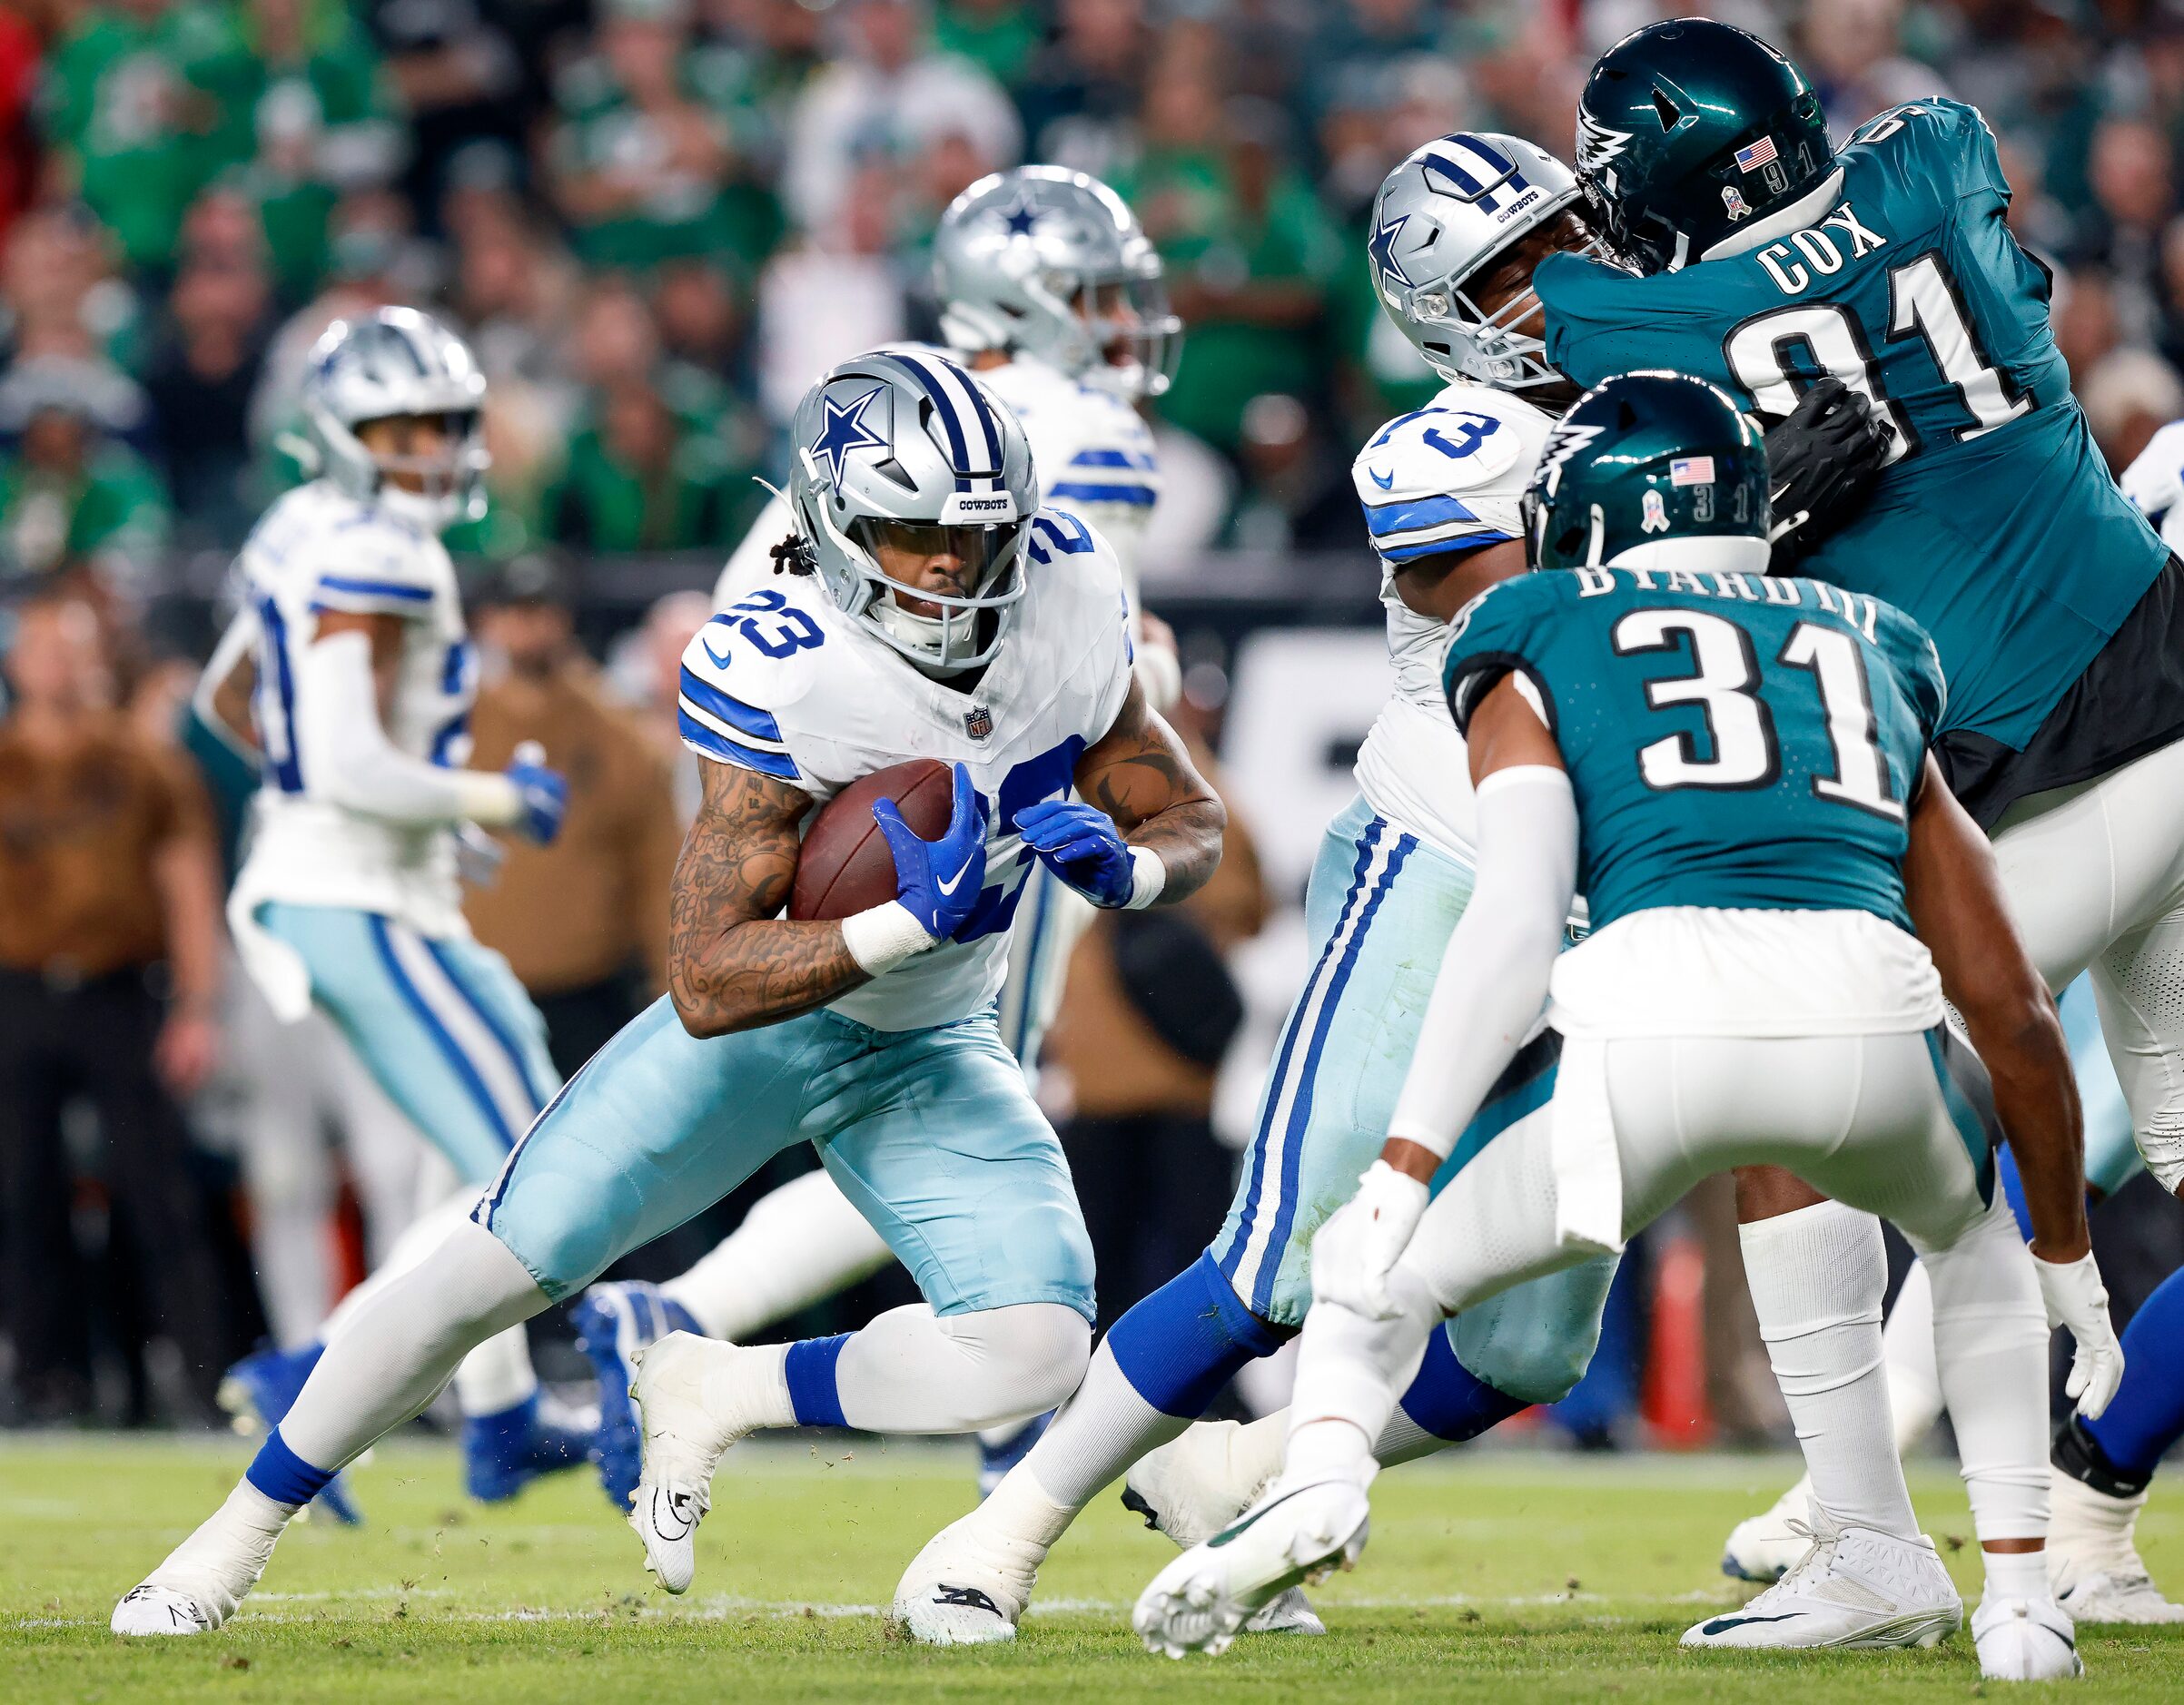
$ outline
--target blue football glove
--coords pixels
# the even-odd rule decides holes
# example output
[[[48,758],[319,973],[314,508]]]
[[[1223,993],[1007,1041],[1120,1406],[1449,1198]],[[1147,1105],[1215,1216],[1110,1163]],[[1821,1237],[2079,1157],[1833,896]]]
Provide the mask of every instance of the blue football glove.
[[[519,745],[504,774],[516,786],[522,801],[522,815],[518,826],[527,838],[540,845],[551,844],[560,832],[568,805],[568,785],[565,776],[544,764],[544,748],[536,742],[525,742]]]
[[[873,814],[891,850],[898,884],[897,900],[936,941],[951,938],[973,911],[983,886],[986,860],[987,807],[973,786],[966,766],[954,764],[952,813],[948,827],[938,839],[929,842],[920,838],[903,819],[893,802],[883,798],[873,803]]]
[[[1130,848],[1112,819],[1100,810],[1081,802],[1044,800],[1018,811],[1015,821],[1018,832],[1037,855],[1062,881],[1102,908],[1119,909],[1128,905],[1134,889],[1134,870]]]

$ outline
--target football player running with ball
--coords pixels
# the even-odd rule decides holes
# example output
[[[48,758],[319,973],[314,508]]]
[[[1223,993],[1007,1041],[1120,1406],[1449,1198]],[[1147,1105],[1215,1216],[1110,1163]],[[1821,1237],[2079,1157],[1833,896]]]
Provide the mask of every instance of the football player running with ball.
[[[1809,82],[1768,44],[1718,22],[1687,19],[1647,26],[1612,48],[1596,66],[1579,103],[1577,171],[1617,266],[1557,256],[1537,271],[1549,359],[1586,383],[1634,366],[1668,366],[1709,379],[1764,416],[1784,414],[1821,374],[1852,386],[1891,422],[1895,444],[1866,508],[1812,556],[1814,574],[1902,607],[1932,635],[1951,690],[1933,754],[1967,813],[1992,837],[2008,901],[2035,965],[2055,991],[2090,970],[2103,1030],[2149,1170],[2171,1192],[2184,1180],[2184,569],[2118,489],[2094,444],[2049,328],[2049,278],[2004,222],[2010,197],[1991,135],[1976,110],[1943,98],[1915,100],[1879,115],[1837,153]],[[1821,1507],[1833,1521],[1916,1532],[1895,1454],[1878,1343],[1885,1270],[1878,1226],[1775,1170],[1739,1174],[1744,1265],[1760,1312],[1795,1326],[1768,1335]],[[2076,1427],[2058,1439],[2060,1559],[2088,1553],[2129,1571],[2129,1526],[2144,1473],[2110,1475]],[[2134,1454],[2159,1427],[2126,1427]],[[2175,1414],[2173,1389],[2151,1405]]]
[[[1309,1305],[1311,1238],[1379,1149],[1432,986],[1435,963],[1472,892],[1476,820],[1461,738],[1449,720],[1438,674],[1448,618],[1479,590],[1525,567],[1518,506],[1553,419],[1537,403],[1575,395],[1542,360],[1529,275],[1544,255],[1589,243],[1572,173],[1545,152],[1507,135],[1458,133],[1424,145],[1388,177],[1376,203],[1370,260],[1385,309],[1448,384],[1428,408],[1388,422],[1359,456],[1353,474],[1378,557],[1396,685],[1357,761],[1359,798],[1329,827],[1307,893],[1316,963],[1287,1020],[1228,1219],[1203,1258],[1117,1320],[1097,1350],[1083,1388],[986,1503],[930,1541],[898,1585],[894,1611],[914,1639],[943,1644],[1011,1639],[1046,1553],[1092,1497],[1132,1466],[1127,1500],[1178,1543],[1191,1544],[1231,1518],[1279,1464],[1280,1423],[1191,1424],[1237,1370],[1292,1336]],[[1527,1406],[1564,1396],[1587,1366],[1615,1262],[1608,1257],[1505,1295],[1436,1336],[1390,1426],[1389,1460],[1424,1455],[1472,1437]],[[1836,386],[1814,394],[1778,434],[1806,532],[1816,532],[1856,498],[1883,450],[1862,402]],[[1539,1118],[1554,1082],[1552,1044],[1527,1053],[1480,1116],[1480,1133]],[[1268,1608],[1259,1628],[1319,1631],[1300,1594]]]
[[[1938,1364],[1958,1427],[1988,1584],[1972,1625],[1983,1675],[2036,1680],[2080,1674],[2070,1621],[2051,1597],[2043,1562],[2048,1315],[2069,1326],[2095,1394],[2105,1395],[2121,1365],[2086,1235],[2079,1107],[2060,1020],[2004,908],[1991,853],[1929,755],[1947,695],[1932,642],[1892,606],[1812,580],[1769,577],[1767,464],[1760,439],[1727,395],[1682,375],[1631,374],[1581,399],[1548,439],[1528,501],[1536,573],[1493,587],[1454,623],[1444,673],[1454,716],[1466,734],[1478,821],[1476,892],[1449,943],[1385,1146],[1352,1199],[1320,1229],[1282,1474],[1240,1521],[1167,1567],[1140,1599],[1134,1622],[1154,1651],[1219,1650],[1253,1610],[1310,1572],[1355,1560],[1365,1544],[1375,1445],[1442,1319],[1620,1247],[1710,1173],[1766,1160],[1904,1228],[1932,1273]],[[1892,1582],[1898,1616],[1885,1643],[1928,1644],[1955,1631],[1962,1607],[1931,1542],[1864,1533],[1839,1541]],[[1545,1022],[1564,1039],[1550,1117],[1473,1140],[1478,1109]],[[2015,1150],[2036,1228],[2030,1253],[1995,1186],[1995,1146]],[[1728,1615],[1685,1641],[1742,1646],[1754,1617]],[[1563,953],[1564,921],[1582,888],[1593,931]],[[1943,1027],[1944,992],[1962,1015],[1978,1059]],[[1785,1607],[1788,1620],[1824,1623],[1825,1600]]]
[[[1135,612],[1138,553],[1161,489],[1153,439],[1137,404],[1166,390],[1180,323],[1165,308],[1161,261],[1136,218],[1112,188],[1082,173],[1036,164],[990,176],[968,187],[944,212],[934,237],[934,286],[950,349],[940,353],[974,371],[1020,420],[1030,446],[1043,502],[1090,522],[1113,551]],[[687,1272],[661,1285],[623,1280],[592,1286],[571,1312],[600,1379],[599,1472],[610,1503],[626,1510],[638,1473],[638,1436],[626,1395],[637,1353],[669,1329],[739,1340],[865,1277],[893,1258],[887,1245],[822,1168],[768,1193],[729,1237]],[[1093,911],[1041,865],[1028,872],[1011,929],[1010,970],[997,1004],[1003,1042],[1031,1074],[1060,997],[1071,951]],[[761,514],[723,572],[715,596],[721,610],[774,580],[774,552],[795,529],[788,502],[778,495]],[[1181,694],[1181,665],[1164,626],[1139,616],[1134,672],[1151,710],[1165,714]],[[982,1492],[1028,1446],[1036,1421],[982,1433]]]
[[[1040,508],[1022,429],[977,380],[938,357],[881,353],[843,364],[806,394],[792,427],[796,540],[780,576],[708,623],[685,654],[680,726],[702,762],[703,800],[674,877],[668,993],[624,1030],[557,1097],[518,1146],[469,1221],[351,1318],[224,1505],[115,1608],[117,1633],[199,1633],[232,1615],[299,1506],[375,1439],[426,1405],[469,1347],[581,1288],[609,1263],[714,1202],[784,1148],[806,1141],[912,1272],[926,1299],[840,1336],[756,1349],[673,1333],[647,1350],[637,1378],[646,1455],[631,1520],[664,1586],[686,1591],[714,1466],[724,1449],[754,1428],[823,1424],[893,1433],[963,1433],[1049,1409],[1080,1382],[1093,1316],[1092,1254],[1058,1141],[1000,1039],[993,1010],[1021,885],[1039,862],[1102,907],[1139,907],[1189,895],[1218,864],[1224,813],[1134,682],[1121,577],[1109,548],[1074,516]],[[893,856],[899,896],[837,921],[786,919],[805,815],[858,778],[917,757],[953,765],[954,813],[937,841],[923,841],[885,804],[874,809]]]

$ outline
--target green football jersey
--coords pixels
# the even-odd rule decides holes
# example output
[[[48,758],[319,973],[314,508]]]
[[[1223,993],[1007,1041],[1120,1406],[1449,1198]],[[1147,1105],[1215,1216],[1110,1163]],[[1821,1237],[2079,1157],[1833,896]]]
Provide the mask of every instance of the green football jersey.
[[[2091,438],[2049,328],[2049,277],[2019,246],[2003,221],[2010,196],[1991,133],[1975,108],[1934,98],[1898,107],[1869,123],[1841,154],[1842,192],[1821,222],[1741,254],[1644,279],[1578,256],[1552,256],[1535,273],[1546,313],[1547,359],[1586,386],[1620,371],[1665,367],[1711,379],[1764,415],[1788,414],[1803,384],[1829,372],[1871,398],[1894,425],[1899,445],[1863,512],[1807,558],[1813,576],[1883,599],[1910,613],[1931,632],[1951,682],[1950,724],[2020,751],[2138,602],[2166,560],[2160,542],[2119,491]]]
[[[1459,728],[1494,682],[1517,671],[1536,685],[1571,780],[1581,823],[1578,878],[1595,931],[1632,912],[1661,907],[1867,911],[1908,929],[1902,877],[1911,800],[1948,695],[1932,640],[1892,606],[1817,581],[1709,572],[1596,568],[1520,575],[1483,593],[1454,622],[1443,676]]]

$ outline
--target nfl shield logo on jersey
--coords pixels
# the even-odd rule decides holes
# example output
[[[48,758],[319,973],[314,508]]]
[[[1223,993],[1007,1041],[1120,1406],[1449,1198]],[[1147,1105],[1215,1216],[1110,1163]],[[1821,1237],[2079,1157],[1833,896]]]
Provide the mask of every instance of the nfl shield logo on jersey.
[[[967,735],[973,740],[983,741],[991,735],[994,726],[990,708],[982,705],[974,706],[964,714],[964,723]]]

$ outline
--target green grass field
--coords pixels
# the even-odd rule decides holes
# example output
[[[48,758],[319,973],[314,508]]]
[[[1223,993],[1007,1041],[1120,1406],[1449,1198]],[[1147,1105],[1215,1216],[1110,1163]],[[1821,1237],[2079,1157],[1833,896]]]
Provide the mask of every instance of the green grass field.
[[[904,1562],[970,1495],[967,1451],[875,1442],[743,1446],[728,1457],[701,1541],[697,1585],[680,1602],[649,1589],[634,1537],[611,1517],[589,1477],[567,1476],[492,1513],[461,1503],[451,1452],[420,1444],[386,1449],[355,1478],[371,1523],[361,1533],[313,1522],[292,1531],[240,1618],[200,1640],[123,1644],[105,1630],[110,1604],[222,1497],[247,1455],[239,1444],[0,1439],[0,1705],[51,1700],[658,1701],[1032,1700],[1954,1700],[1983,1696],[1966,1635],[1932,1652],[1726,1660],[1682,1654],[1674,1642],[1689,1621],[1742,1598],[1714,1569],[1725,1528],[1776,1493],[1794,1471],[1784,1458],[1581,1458],[1486,1451],[1390,1473],[1377,1489],[1375,1537],[1361,1568],[1317,1589],[1330,1636],[1245,1641],[1221,1659],[1176,1664],[1147,1656],[1127,1630],[1127,1605],[1170,1551],[1110,1499],[1087,1514],[1043,1572],[1042,1600],[1013,1647],[970,1652],[924,1651],[888,1636],[877,1616]],[[2082,1631],[2090,1677],[2077,1699],[2184,1700],[2184,1630]],[[1970,1595],[1977,1573],[1964,1503],[1952,1475],[1930,1466],[1913,1479],[1922,1513]],[[2140,1529],[2155,1572],[2184,1587],[2184,1492],[2158,1495]]]

